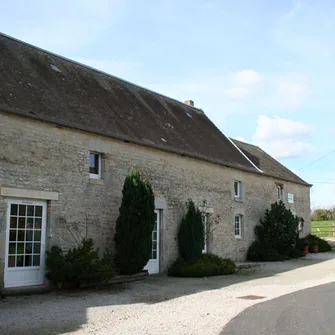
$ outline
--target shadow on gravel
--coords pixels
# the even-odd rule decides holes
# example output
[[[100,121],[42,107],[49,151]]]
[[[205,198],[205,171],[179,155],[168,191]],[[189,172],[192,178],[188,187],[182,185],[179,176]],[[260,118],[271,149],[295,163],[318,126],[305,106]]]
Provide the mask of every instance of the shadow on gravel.
[[[334,295],[335,289],[335,283],[323,285],[303,290],[293,293],[262,303],[250,307],[238,315],[227,324],[220,335],[298,335],[302,334],[307,335],[313,335],[317,334],[328,335],[333,335],[335,327],[334,309],[335,305]]]
[[[258,270],[242,270],[239,274],[206,278],[176,278],[160,275],[147,277],[145,280],[131,283],[121,284],[93,289],[70,291],[56,291],[48,294],[14,297],[8,297],[6,302],[0,302],[0,334],[13,335],[24,333],[38,335],[51,335],[66,334],[84,328],[88,321],[88,314],[91,309],[103,306],[109,314],[111,319],[107,321],[112,323],[115,316],[113,309],[123,305],[140,304],[154,304],[201,292],[220,289],[244,282],[264,278],[271,277],[275,280],[281,280],[276,278],[279,274],[305,267],[307,271],[310,266],[326,261],[326,259],[314,260],[304,259],[291,260],[291,261],[262,264]]]

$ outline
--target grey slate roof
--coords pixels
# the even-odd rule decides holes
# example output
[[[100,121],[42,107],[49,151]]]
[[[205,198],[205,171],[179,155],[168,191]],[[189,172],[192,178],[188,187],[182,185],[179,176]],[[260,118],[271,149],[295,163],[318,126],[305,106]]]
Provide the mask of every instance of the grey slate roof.
[[[14,113],[110,137],[153,147],[253,172],[257,171],[253,165],[242,155],[201,110],[135,85],[102,72],[64,58],[4,35],[0,34],[0,110]]]
[[[156,148],[256,173],[260,173],[250,160],[267,174],[282,179],[306,185],[308,184],[258,148],[238,141],[234,141],[249,159],[244,156],[201,110],[105,73],[54,54],[0,33],[0,111],[11,113],[113,138]]]
[[[253,145],[233,139],[231,139],[236,145],[256,166],[262,170],[264,174],[283,180],[308,186],[312,186],[309,184],[283,165],[273,158],[260,148],[257,146]]]

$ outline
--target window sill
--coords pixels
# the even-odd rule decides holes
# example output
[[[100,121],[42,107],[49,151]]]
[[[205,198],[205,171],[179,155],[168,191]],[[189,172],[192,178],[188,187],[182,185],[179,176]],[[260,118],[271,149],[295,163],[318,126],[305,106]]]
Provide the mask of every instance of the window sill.
[[[242,236],[235,236],[235,239],[240,240],[242,239]]]
[[[234,198],[235,203],[236,202],[242,203],[245,201],[243,199],[239,198]]]
[[[90,184],[100,185],[103,185],[104,183],[103,179],[91,178],[91,176],[89,180]]]

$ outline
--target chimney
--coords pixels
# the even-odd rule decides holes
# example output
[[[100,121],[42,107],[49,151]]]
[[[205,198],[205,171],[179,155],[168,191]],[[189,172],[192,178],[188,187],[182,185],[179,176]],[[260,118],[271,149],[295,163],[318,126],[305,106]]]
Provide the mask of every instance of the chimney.
[[[194,101],[192,100],[187,100],[186,99],[185,104],[192,106],[194,106]]]

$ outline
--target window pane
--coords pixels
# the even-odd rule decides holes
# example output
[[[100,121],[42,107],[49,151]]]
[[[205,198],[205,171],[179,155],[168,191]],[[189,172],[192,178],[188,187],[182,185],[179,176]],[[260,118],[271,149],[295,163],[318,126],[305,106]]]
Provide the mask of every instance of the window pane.
[[[9,243],[9,254],[16,254],[16,243]]]
[[[235,196],[238,196],[238,183],[236,182],[234,182],[234,192]]]
[[[32,241],[33,235],[33,231],[31,230],[29,231],[28,229],[26,232],[26,241]]]
[[[41,241],[41,231],[34,231],[34,239],[35,243],[37,240],[38,242]]]
[[[24,243],[18,243],[17,246],[17,254],[21,255],[24,254],[24,247],[25,249]]]
[[[32,218],[27,218],[26,223],[26,229],[33,229],[33,225],[34,219]]]
[[[25,249],[25,253],[27,254],[31,254],[32,252],[32,243],[27,243]]]
[[[99,156],[98,154],[90,153],[90,173],[93,174],[99,174]]]
[[[41,227],[42,219],[40,218],[35,218],[35,229],[41,229]]]
[[[25,257],[25,261],[24,266],[31,266],[32,264],[32,257],[33,259],[32,255],[26,255]]]
[[[152,234],[152,240],[157,240],[157,231],[154,231]]]
[[[34,216],[34,206],[27,206],[27,216]]]
[[[18,205],[16,204],[11,204],[11,215],[17,215],[18,209]]]
[[[15,267],[15,256],[9,256],[8,259],[8,267]]]
[[[16,241],[17,233],[17,231],[15,230],[10,230],[9,240],[12,241]]]
[[[21,256],[17,256],[16,262],[16,266],[19,267],[23,267],[24,257],[22,254]]]
[[[24,236],[25,238],[25,231],[23,230],[19,230],[18,233],[18,239],[16,240],[20,241],[24,241],[25,240]]]
[[[17,217],[11,217],[10,220],[10,228],[17,228]]]
[[[39,243],[35,243],[34,246],[34,252],[35,254],[39,254],[40,252],[41,244]]]
[[[35,216],[38,217],[42,217],[42,206],[36,206],[35,209]]]
[[[97,156],[93,153],[90,153],[90,167],[95,167],[95,156]]]
[[[33,266],[39,266],[40,264],[40,255],[34,255],[33,258]]]
[[[19,215],[21,216],[25,216],[26,214],[26,206],[24,205],[19,205]]]
[[[157,250],[157,241],[153,241],[152,244],[152,250]]]
[[[25,227],[26,221],[25,217],[19,217],[18,227],[22,229],[26,228]]]

